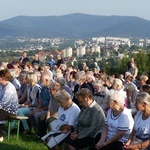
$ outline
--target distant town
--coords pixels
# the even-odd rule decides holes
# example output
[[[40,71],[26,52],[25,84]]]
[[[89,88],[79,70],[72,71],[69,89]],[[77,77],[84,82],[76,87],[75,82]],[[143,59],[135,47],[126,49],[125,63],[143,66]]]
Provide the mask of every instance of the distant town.
[[[5,39],[0,39],[0,49],[1,61],[6,61],[11,62],[14,56],[18,59],[21,56],[23,51],[27,51],[28,52],[28,56],[32,59],[35,53],[39,54],[39,58],[42,64],[47,62],[48,59],[50,54],[54,54],[54,58],[57,54],[61,54],[67,64],[79,67],[81,66],[83,62],[86,62],[89,67],[93,69],[93,63],[96,61],[101,69],[110,70],[110,73],[112,68],[115,68],[116,71],[119,71],[119,67],[121,66],[120,72],[124,72],[124,66],[122,63],[126,63],[133,54],[137,59],[140,59],[140,56],[136,55],[140,53],[141,56],[144,60],[143,53],[146,54],[150,54],[150,39],[144,38],[132,38],[110,37],[94,37],[90,39],[76,39],[54,38],[13,38],[13,39],[9,37]],[[141,67],[141,72],[148,69],[148,73],[149,72],[149,68],[142,69]],[[145,67],[147,66],[147,62],[145,58],[145,61]],[[123,58],[127,59],[123,62],[121,61]],[[140,66],[140,61],[138,60],[138,66]],[[145,57],[149,59],[149,55]],[[142,54],[141,53],[143,50]]]
[[[87,53],[91,52],[89,53],[97,52],[101,55],[101,51],[104,50],[107,52],[107,56],[109,56],[109,50],[113,50],[118,51],[119,47],[122,46],[126,46],[130,48],[132,46],[136,46],[140,48],[146,47],[150,45],[150,39],[144,38],[138,39],[140,38],[131,38],[111,37],[94,37],[91,39],[85,40],[81,39],[77,39],[77,40],[72,39],[54,38],[55,39],[47,38],[17,38],[13,39],[13,40],[8,38],[4,39],[5,38],[0,39],[0,51],[8,51],[8,50],[16,52],[28,51],[32,51],[37,50],[42,51],[47,49],[60,50],[59,53],[62,53],[63,57],[73,57],[71,56],[81,57]],[[76,50],[75,55],[74,55],[73,50]]]

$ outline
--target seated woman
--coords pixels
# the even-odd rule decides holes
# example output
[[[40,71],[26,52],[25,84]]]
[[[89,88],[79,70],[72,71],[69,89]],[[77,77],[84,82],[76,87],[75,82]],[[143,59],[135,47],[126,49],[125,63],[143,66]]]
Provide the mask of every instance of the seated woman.
[[[76,78],[76,72],[75,71],[71,71],[69,76],[69,80],[67,84],[71,89],[73,93],[74,91],[75,84],[76,86],[78,84],[75,78]]]
[[[91,88],[86,82],[86,75],[84,71],[81,71],[77,72],[76,76],[76,80],[78,83],[78,84],[74,86],[74,91],[73,102],[75,102],[79,107],[79,102],[78,101],[75,97],[76,92],[83,88],[87,88],[88,89],[92,92],[93,92]]]
[[[26,79],[27,73],[25,72],[21,72],[19,76],[20,81],[21,85],[21,87],[18,93],[18,100],[19,104],[23,104],[27,99],[27,84],[26,80],[28,79]]]
[[[16,115],[18,110],[18,98],[16,90],[14,86],[10,81],[11,75],[9,70],[7,69],[3,69],[5,70],[0,70],[0,121],[7,119],[10,115]],[[0,138],[2,138],[2,136],[0,133]]]
[[[27,81],[28,85],[27,90],[27,99],[25,103],[21,104],[20,108],[21,106],[21,108],[18,109],[18,115],[21,116],[29,116],[32,112],[32,111],[37,105],[39,101],[40,96],[41,88],[37,83],[37,76],[33,73],[28,73],[27,76]],[[23,134],[27,134],[29,132],[29,128],[28,124],[26,120],[21,120],[23,125],[24,130]]]
[[[18,94],[21,87],[20,81],[17,79],[17,77],[16,73],[14,69],[10,69],[9,72],[10,70],[11,78],[11,83],[15,86],[17,93]]]
[[[94,92],[95,90],[94,95],[94,99],[102,108],[105,113],[107,112],[108,108],[107,101],[108,97],[108,93],[107,92],[109,91],[106,91],[104,85],[103,87],[103,82],[100,80],[93,82]]]
[[[99,141],[96,145],[96,149],[105,150],[113,150],[111,149],[118,150],[122,150],[123,144],[123,143],[127,142],[130,134],[133,128],[133,124],[134,122],[132,116],[130,112],[124,105],[124,96],[118,92],[116,91],[110,95],[109,100],[109,105],[110,109],[108,110],[107,117],[105,122],[105,126],[101,135],[101,137]]]
[[[79,102],[79,103],[82,107],[82,109],[78,117],[77,121],[77,126],[73,132],[71,134],[64,142],[68,144],[68,149],[72,150],[76,149],[78,150],[86,147],[92,144],[94,140],[95,135],[99,132],[101,132],[104,126],[105,115],[101,107],[95,102],[91,91],[86,88],[82,88],[81,90],[76,93],[76,95],[75,95]]]
[[[125,150],[136,150],[141,149],[146,147],[145,144],[146,143],[148,143],[147,146],[148,146],[149,143],[147,142],[149,141],[150,135],[150,95],[148,93],[144,92],[137,94],[136,102],[136,106],[139,111],[137,113],[135,119],[134,127],[129,139],[125,144],[124,147]],[[134,135],[136,138],[137,139],[133,139]],[[149,150],[150,149],[150,145],[147,149]],[[144,150],[146,150],[145,148]]]
[[[127,107],[130,111],[131,110],[132,115],[135,115],[137,111],[135,105],[136,101],[136,97],[137,97],[139,91],[137,89],[132,83],[127,83],[129,84],[126,84],[125,90],[127,93]]]
[[[120,94],[124,96],[124,105],[127,106],[127,104],[126,97],[127,99],[126,91],[124,91],[124,88],[123,83],[119,78],[115,78],[112,86],[113,86],[113,89],[112,89],[108,92],[112,93],[110,92],[115,92],[115,91],[120,93]]]
[[[42,140],[45,140],[47,143],[48,147],[56,149],[61,149],[58,144],[68,136],[68,135],[75,126],[77,122],[77,118],[79,114],[80,110],[78,106],[74,103],[73,102],[69,93],[64,90],[59,90],[54,96],[55,100],[57,100],[58,101],[60,105],[58,111],[58,119],[54,120],[50,125],[51,127],[51,131],[49,133],[42,137]]]

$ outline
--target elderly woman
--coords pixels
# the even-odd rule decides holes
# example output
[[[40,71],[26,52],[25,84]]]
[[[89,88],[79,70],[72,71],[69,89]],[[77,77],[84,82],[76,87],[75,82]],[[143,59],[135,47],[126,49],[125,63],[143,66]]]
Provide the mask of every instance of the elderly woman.
[[[104,113],[102,109],[94,100],[92,93],[88,89],[84,88],[79,91],[75,95],[79,102],[79,103],[82,107],[82,109],[78,117],[77,122],[77,126],[73,132],[71,134],[65,141],[68,145],[68,148],[71,150],[77,149],[78,150],[88,146],[92,144],[95,136],[98,131],[101,132],[104,126],[104,121],[105,117]]]
[[[20,79],[21,87],[18,93],[18,98],[19,104],[23,104],[27,99],[27,89],[28,85],[27,87],[27,81],[26,76],[27,78],[27,73],[25,72],[21,72],[19,77]]]
[[[15,86],[17,93],[18,95],[19,93],[19,91],[21,87],[20,81],[17,79],[16,73],[14,69],[12,69],[8,70],[10,71],[11,77],[11,83]]]
[[[58,101],[60,105],[58,111],[58,116],[57,120],[55,120],[50,124],[51,128],[51,131],[43,137],[42,136],[42,140],[46,140],[48,147],[56,149],[60,149],[59,145],[58,145],[61,141],[65,139],[70,132],[75,126],[77,122],[77,118],[80,111],[79,107],[74,103],[73,102],[69,93],[64,90],[59,90],[54,96],[54,98]]]
[[[130,109],[132,114],[134,115],[137,111],[135,107],[136,98],[138,94],[139,91],[137,89],[132,83],[128,83],[125,88],[125,90],[127,93],[127,108],[129,108]]]
[[[28,73],[27,76],[27,81],[28,85],[27,90],[27,99],[24,103],[19,106],[22,108],[19,108],[18,113],[19,116],[29,116],[34,108],[36,107],[39,101],[40,96],[41,88],[37,83],[37,76],[33,73]],[[27,134],[30,131],[29,128],[28,124],[26,120],[22,120],[23,127],[24,129],[23,134]]]
[[[11,75],[9,70],[7,69],[5,69],[0,71],[0,121],[7,119],[10,115],[16,115],[18,110],[18,98],[16,90],[14,86],[10,81]],[[1,134],[0,136],[1,138]]]
[[[124,91],[124,88],[123,83],[119,78],[115,78],[112,86],[113,86],[113,89],[110,90],[110,93],[116,91],[120,93],[120,94],[124,96],[124,103],[126,107],[127,103],[126,98],[127,98],[126,91]]]
[[[129,110],[125,107],[124,106],[124,98],[120,92],[116,92],[116,91],[110,95],[109,100],[109,105],[110,109],[108,110],[107,117],[105,122],[105,126],[101,135],[101,137],[99,141],[96,145],[96,149],[107,150],[113,150],[111,149],[117,150],[121,150],[123,146],[123,143],[127,142],[130,134],[133,128],[133,124],[134,122],[131,114]]]
[[[108,93],[107,95],[108,89],[107,91],[103,85],[103,82],[99,80],[94,82],[93,81],[94,92],[95,90],[94,95],[94,99],[102,108],[104,112],[106,112],[108,107],[107,103]]]
[[[137,94],[136,102],[136,106],[139,111],[137,113],[135,119],[134,127],[132,132],[128,141],[124,146],[124,149],[127,150],[136,150],[144,148],[144,144],[142,143],[149,141],[150,135],[150,95],[148,93],[144,92]],[[135,135],[136,137],[136,138],[134,141],[133,138]],[[150,147],[146,148],[149,150],[150,148]]]
[[[75,96],[76,92],[83,88],[87,88],[88,89],[92,92],[93,92],[91,88],[86,82],[86,75],[84,71],[79,71],[78,73],[77,71],[76,78],[76,79],[78,83],[74,88],[74,95],[73,100],[78,106],[79,104],[79,103]]]
[[[66,85],[66,82],[64,77],[59,77],[61,78],[57,78],[56,81],[60,84],[61,88],[67,91],[71,96],[72,98],[73,96],[73,95],[72,91],[68,85]]]

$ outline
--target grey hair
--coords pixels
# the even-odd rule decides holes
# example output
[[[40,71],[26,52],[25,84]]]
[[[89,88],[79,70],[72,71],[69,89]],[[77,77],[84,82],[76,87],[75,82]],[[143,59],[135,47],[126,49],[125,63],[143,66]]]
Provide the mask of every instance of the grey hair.
[[[136,88],[132,83],[128,83],[125,87],[125,90],[134,91]]]
[[[65,90],[59,90],[54,96],[55,99],[57,100],[61,100],[66,101],[67,99],[71,99],[71,97],[69,93]]]
[[[103,81],[99,80],[97,81],[95,81],[91,84],[94,86],[99,86],[100,87],[101,86],[102,88],[103,84]]]
[[[142,92],[138,94],[136,98],[136,101],[148,103],[150,106],[150,95],[149,94],[145,92]]]
[[[109,95],[109,100],[116,101],[119,105],[123,106],[125,102],[125,98],[124,98],[123,94],[122,94],[118,91],[113,90]]]
[[[84,71],[79,71],[78,73],[77,71],[76,78],[79,79],[83,82],[87,81],[86,80],[86,75]]]
[[[56,80],[61,86],[62,87],[66,85],[66,82],[64,78],[62,77],[57,78]]]

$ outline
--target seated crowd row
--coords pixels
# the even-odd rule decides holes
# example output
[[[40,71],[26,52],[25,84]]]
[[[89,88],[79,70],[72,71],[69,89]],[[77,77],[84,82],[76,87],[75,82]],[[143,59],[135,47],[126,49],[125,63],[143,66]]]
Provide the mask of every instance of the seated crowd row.
[[[49,148],[54,149],[61,149],[62,142],[65,149],[73,150],[76,149],[78,150],[87,147],[90,149],[113,150],[111,149],[119,150],[123,149],[128,150],[132,150],[145,148],[149,149],[150,129],[150,85],[147,84],[148,76],[144,75],[140,75],[140,83],[133,81],[132,74],[126,73],[125,78],[116,78],[103,73],[97,78],[92,71],[78,71],[72,67],[68,67],[64,75],[60,69],[51,70],[45,65],[45,69],[41,71],[34,70],[30,71],[23,70],[18,73],[15,69],[4,69],[0,70],[0,114],[1,112],[0,120],[4,120],[11,115],[28,116],[30,120],[22,120],[23,130],[24,128],[23,134],[28,134],[32,126],[38,138],[46,142]]]

